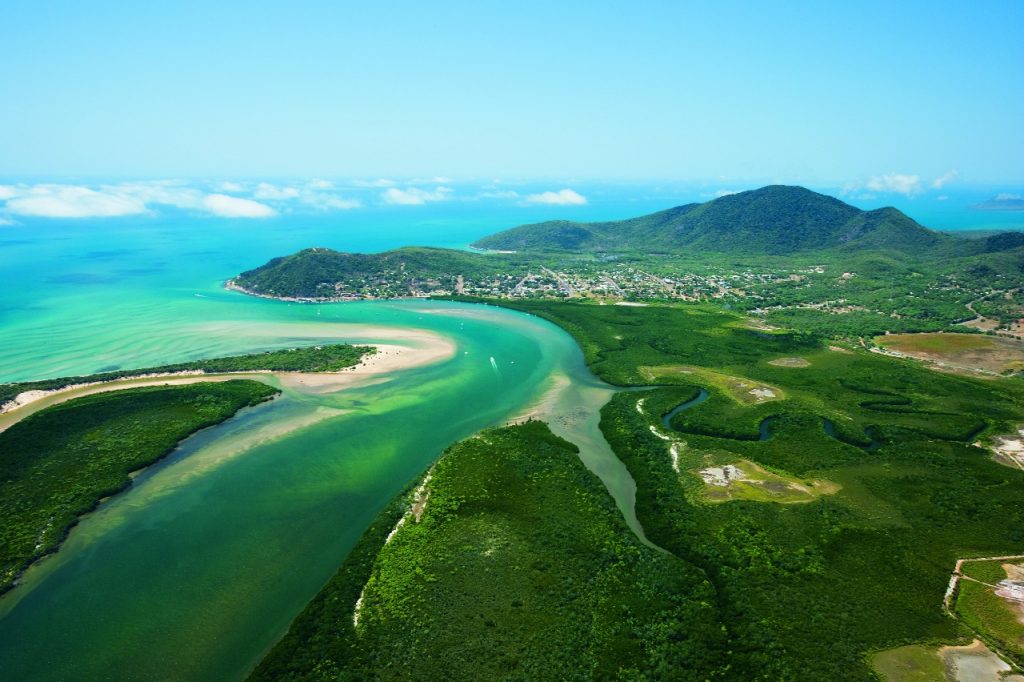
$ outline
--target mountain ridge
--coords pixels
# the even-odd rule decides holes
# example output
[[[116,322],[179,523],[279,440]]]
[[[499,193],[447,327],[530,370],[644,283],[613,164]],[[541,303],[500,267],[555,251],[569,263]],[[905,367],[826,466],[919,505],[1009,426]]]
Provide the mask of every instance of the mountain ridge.
[[[475,248],[517,251],[628,250],[652,253],[691,251],[758,253],[777,255],[828,248],[855,250],[863,248],[891,248],[901,251],[930,249],[954,242],[955,238],[930,230],[895,208],[889,207],[868,211],[861,210],[838,199],[797,186],[771,185],[762,188],[724,196],[704,203],[686,204],[643,216],[617,221],[592,222],[552,221],[518,226],[481,239],[472,244]]]

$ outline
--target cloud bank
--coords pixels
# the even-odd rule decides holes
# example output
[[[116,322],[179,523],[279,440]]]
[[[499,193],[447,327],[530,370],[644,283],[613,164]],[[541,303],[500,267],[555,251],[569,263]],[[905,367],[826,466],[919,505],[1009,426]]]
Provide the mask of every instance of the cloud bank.
[[[43,184],[24,188],[15,187],[12,195],[9,191],[5,208],[9,213],[22,216],[63,218],[114,217],[139,214],[146,212],[146,204],[142,199],[125,193],[92,190],[84,186]]]
[[[276,216],[277,212],[272,208],[256,201],[222,194],[209,194],[203,200],[203,207],[212,214],[223,217],[244,218],[262,218]]]
[[[236,218],[269,218],[299,206],[319,211],[346,210],[361,207],[361,201],[336,195],[330,182],[319,180],[293,186],[279,186],[263,181],[254,187],[232,182],[220,182],[208,185],[163,180],[159,181],[127,182],[94,186],[55,183],[0,185],[0,218],[10,225],[12,216],[73,219],[119,217],[155,213],[161,206],[219,217]]]
[[[587,203],[587,199],[582,195],[571,189],[563,189],[559,191],[546,191],[541,193],[528,195],[525,199],[525,203],[534,204],[559,205],[582,205]]]

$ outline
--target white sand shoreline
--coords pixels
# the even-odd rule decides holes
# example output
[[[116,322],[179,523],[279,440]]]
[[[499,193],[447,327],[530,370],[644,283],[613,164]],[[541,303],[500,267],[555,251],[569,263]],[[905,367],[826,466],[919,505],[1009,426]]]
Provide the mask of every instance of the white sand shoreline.
[[[106,381],[78,383],[51,390],[32,390],[23,392],[0,407],[0,433],[33,413],[78,397],[117,390],[158,385],[182,385],[208,381],[226,381],[236,379],[266,380],[269,376],[277,379],[283,387],[304,393],[315,394],[331,393],[345,389],[388,381],[391,375],[401,371],[438,363],[452,358],[456,351],[455,343],[441,336],[422,332],[406,335],[396,335],[402,340],[416,340],[416,346],[381,343],[358,343],[376,348],[377,352],[363,358],[359,364],[337,372],[310,373],[261,370],[209,373],[197,370],[168,373],[148,373]]]

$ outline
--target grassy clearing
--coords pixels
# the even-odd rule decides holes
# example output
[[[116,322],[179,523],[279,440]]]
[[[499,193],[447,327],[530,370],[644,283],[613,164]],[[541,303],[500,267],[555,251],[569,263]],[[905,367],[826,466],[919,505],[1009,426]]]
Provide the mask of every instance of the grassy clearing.
[[[934,682],[945,679],[945,667],[936,647],[924,645],[908,645],[875,653],[870,656],[871,666],[885,682]]]
[[[659,367],[640,367],[640,373],[650,383],[654,384],[666,381],[677,383],[679,379],[696,381],[707,387],[713,386],[738,403],[746,406],[785,398],[783,391],[777,387],[740,376],[733,376],[696,366],[661,366]]]
[[[941,354],[950,354],[970,350],[987,349],[995,346],[995,338],[977,334],[925,333],[917,334],[898,334],[876,337],[875,342],[880,346],[901,352],[917,352]]]
[[[180,441],[196,431],[228,419],[241,408],[267,400],[278,391],[256,381],[234,380],[176,386],[147,387],[81,397],[43,410],[0,432],[0,519],[0,593],[12,587],[15,579],[30,563],[55,550],[78,517],[94,508],[100,499],[126,488],[130,482],[129,473],[151,464],[170,453]]]
[[[806,358],[796,357],[785,357],[768,361],[768,364],[779,367],[802,368],[810,366],[811,364]]]
[[[875,337],[875,343],[885,349],[902,353],[908,356],[954,368],[973,369],[1006,374],[1024,369],[1024,341],[1009,338],[970,334],[937,333],[933,334],[904,334]]]

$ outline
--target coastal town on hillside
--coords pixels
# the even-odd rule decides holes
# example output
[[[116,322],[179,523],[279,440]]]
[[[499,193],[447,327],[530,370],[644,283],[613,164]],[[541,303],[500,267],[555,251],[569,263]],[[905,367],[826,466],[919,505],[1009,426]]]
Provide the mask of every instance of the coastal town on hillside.
[[[657,268],[626,263],[599,263],[579,262],[553,269],[539,264],[517,272],[470,275],[439,274],[413,278],[403,268],[387,269],[371,274],[353,274],[336,281],[319,282],[316,297],[282,296],[272,290],[251,290],[232,280],[227,287],[253,294],[300,302],[350,301],[407,298],[439,298],[455,296],[508,299],[568,299],[613,302],[674,301],[693,302],[717,300],[758,315],[787,310],[820,311],[835,314],[866,312],[900,318],[909,304],[950,306],[963,313],[959,323],[982,331],[1024,337],[1024,295],[1018,287],[966,282],[953,275],[941,275],[902,287],[898,296],[867,300],[863,294],[875,286],[860,287],[861,274],[822,263],[790,268],[707,268],[702,272],[671,267]]]

